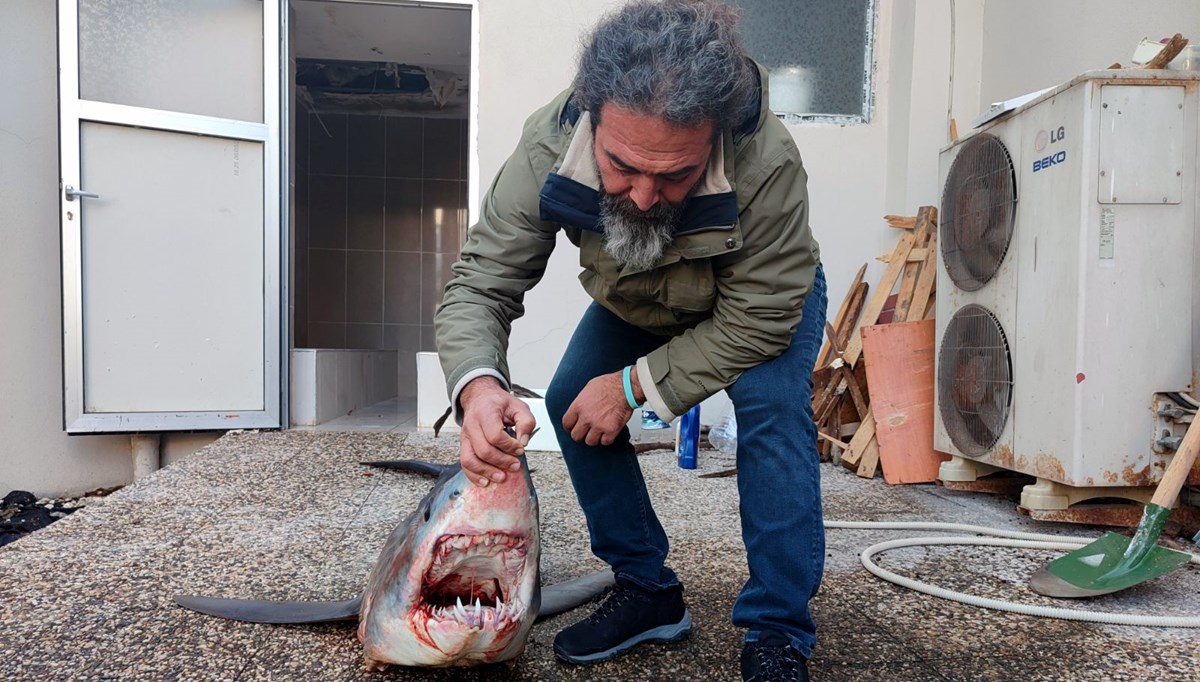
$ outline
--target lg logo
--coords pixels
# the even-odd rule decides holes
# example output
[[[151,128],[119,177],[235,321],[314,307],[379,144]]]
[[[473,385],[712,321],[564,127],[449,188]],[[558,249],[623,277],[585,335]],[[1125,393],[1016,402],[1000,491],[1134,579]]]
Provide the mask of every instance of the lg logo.
[[[1041,152],[1050,144],[1058,143],[1065,139],[1065,127],[1060,126],[1055,130],[1040,130],[1035,137],[1035,150]],[[1061,150],[1055,153],[1043,157],[1034,161],[1032,171],[1036,172],[1065,161],[1067,155],[1065,150]]]

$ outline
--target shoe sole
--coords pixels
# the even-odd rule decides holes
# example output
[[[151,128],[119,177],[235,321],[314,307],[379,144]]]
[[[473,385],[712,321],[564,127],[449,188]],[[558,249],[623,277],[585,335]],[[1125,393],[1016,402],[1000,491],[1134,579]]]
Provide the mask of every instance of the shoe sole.
[[[586,655],[572,655],[564,652],[555,644],[554,651],[556,657],[565,662],[580,665],[598,663],[614,658],[643,643],[667,643],[679,641],[691,633],[692,623],[689,612],[685,610],[684,616],[679,623],[660,626],[644,632],[620,643],[606,650]]]

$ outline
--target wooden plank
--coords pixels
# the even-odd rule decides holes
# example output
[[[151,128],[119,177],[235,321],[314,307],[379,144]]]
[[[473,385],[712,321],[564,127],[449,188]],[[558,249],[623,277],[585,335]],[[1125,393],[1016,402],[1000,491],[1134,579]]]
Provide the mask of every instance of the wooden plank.
[[[906,262],[911,263],[916,263],[923,262],[926,258],[928,251],[926,248],[913,248],[910,252]],[[877,261],[886,263],[890,262],[893,254],[891,252],[876,257]]]
[[[814,377],[828,369],[832,370],[826,383],[813,402],[814,420],[818,426],[834,430],[841,419],[841,412],[845,394],[849,393],[852,399],[853,417],[861,420],[867,412],[866,382],[865,369],[860,365],[857,371],[851,368],[842,361],[844,336],[849,333],[849,323],[843,332],[838,332],[826,321],[826,334],[830,344],[832,360],[829,365],[814,373]],[[846,322],[854,319],[865,298],[867,287],[866,283],[859,283],[859,295],[853,305],[854,314]]]
[[[1176,33],[1164,47],[1149,61],[1140,67],[1142,69],[1162,69],[1179,54],[1188,43],[1187,39],[1183,37],[1181,33]]]
[[[856,469],[861,458],[875,434],[875,420],[873,414],[869,412],[849,442],[849,449],[842,455],[841,462],[850,469]]]
[[[905,321],[916,321],[924,318],[926,309],[931,299],[936,281],[937,269],[936,263],[937,245],[937,235],[933,233],[930,237],[927,257],[922,267],[921,273],[916,283],[910,306]]]
[[[913,300],[919,275],[928,255],[926,246],[936,229],[936,208],[929,206],[919,208],[913,251],[921,250],[925,256],[919,262],[912,262],[911,255],[905,264],[900,285],[893,319],[900,321],[907,321],[910,306]]]
[[[864,478],[873,478],[880,460],[880,448],[876,436],[869,440],[868,444],[861,457],[856,472],[857,475]]]
[[[916,224],[916,216],[900,216],[898,215],[888,214],[883,217],[885,221],[890,227],[904,229],[913,229]]]
[[[833,445],[845,450],[849,450],[849,444],[828,434],[818,431],[818,438],[823,439]]]
[[[840,330],[845,324],[845,318],[849,314],[852,303],[858,293],[858,285],[862,282],[868,265],[864,262],[849,288],[837,313],[833,325],[834,330]],[[828,360],[831,347],[829,337],[820,351],[815,367],[823,367]]]
[[[869,326],[863,330],[864,355],[868,379],[871,386],[871,408],[885,480],[890,484],[928,482],[936,481],[939,465],[950,456],[933,450],[934,382],[935,329],[933,320]]]
[[[863,416],[858,412],[854,400],[847,399],[844,394],[840,409],[837,413],[841,422],[846,423],[861,423]],[[863,397],[863,405],[869,404],[869,393],[865,371],[865,363],[861,363],[852,372],[859,395]],[[848,377],[846,377],[847,389],[850,398],[854,398],[850,388]]]
[[[852,366],[856,365],[862,353],[862,342],[860,331],[862,327],[874,325],[891,294],[897,280],[901,274],[909,253],[914,245],[915,231],[906,231],[901,236],[890,260],[881,278],[852,333],[844,355],[844,360]]]
[[[853,298],[846,318],[841,326],[837,328],[837,341],[844,354],[845,349],[855,327],[858,323],[864,306],[866,302],[869,286],[866,282],[860,282]]]
[[[857,414],[860,420],[865,418],[869,410],[866,399],[861,391],[857,381],[852,372],[847,366],[843,365],[839,368],[847,385]]]
[[[829,426],[835,422],[840,411],[844,409],[846,393],[851,390],[851,384],[841,371],[832,367],[833,361],[814,372],[813,389],[814,393],[813,408],[814,420],[819,425]],[[846,321],[855,320],[855,325],[846,324],[843,330],[837,333],[831,356],[836,360],[842,356],[840,344],[848,343],[851,330],[857,327],[857,318],[866,298],[867,285],[864,281],[859,286],[860,295],[855,299],[850,317]],[[861,363],[850,373],[857,378],[858,398],[852,392],[850,397],[855,398],[855,403],[848,408],[852,410],[859,404],[866,405],[866,377]],[[856,414],[856,418],[861,419],[861,414]]]

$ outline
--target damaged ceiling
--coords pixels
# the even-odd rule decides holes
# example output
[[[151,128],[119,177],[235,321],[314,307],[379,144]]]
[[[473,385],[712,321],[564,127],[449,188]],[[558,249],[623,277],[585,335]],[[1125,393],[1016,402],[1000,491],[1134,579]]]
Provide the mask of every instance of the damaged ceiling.
[[[467,9],[333,2],[295,1],[296,96],[316,111],[363,112],[436,117],[464,118],[468,115],[470,60],[470,13]]]

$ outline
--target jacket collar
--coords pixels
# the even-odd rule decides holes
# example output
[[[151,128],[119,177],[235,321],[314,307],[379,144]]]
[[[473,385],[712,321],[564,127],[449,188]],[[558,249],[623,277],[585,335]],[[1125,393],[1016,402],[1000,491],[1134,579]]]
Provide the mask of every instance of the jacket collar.
[[[570,144],[555,170],[549,174],[540,193],[540,216],[542,220],[599,233],[604,232],[599,223],[599,178],[594,159],[593,145],[594,139],[589,112],[583,111],[573,123],[573,132]],[[736,223],[738,210],[736,198],[727,171],[725,149],[732,139],[726,133],[718,138],[710,155],[704,181],[697,191],[686,201],[680,223],[674,234],[681,235],[713,229],[728,229]]]

